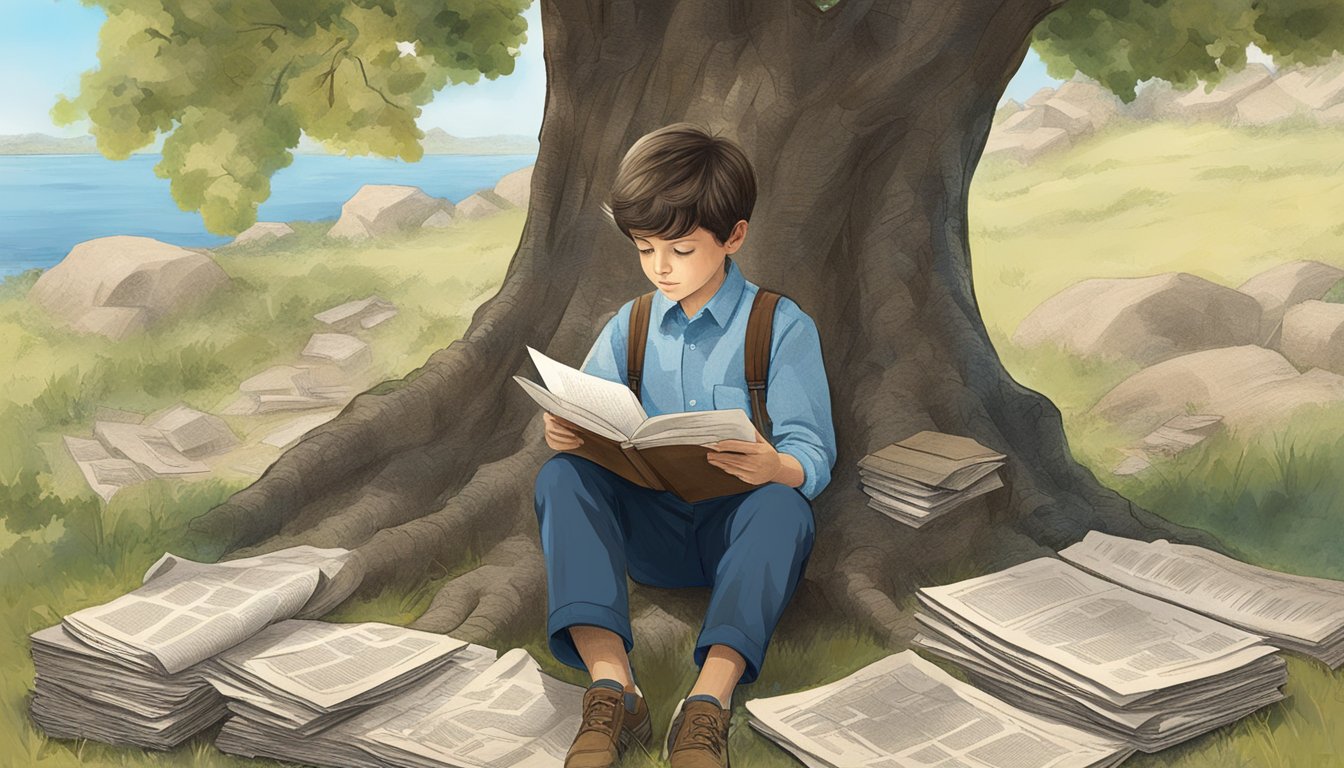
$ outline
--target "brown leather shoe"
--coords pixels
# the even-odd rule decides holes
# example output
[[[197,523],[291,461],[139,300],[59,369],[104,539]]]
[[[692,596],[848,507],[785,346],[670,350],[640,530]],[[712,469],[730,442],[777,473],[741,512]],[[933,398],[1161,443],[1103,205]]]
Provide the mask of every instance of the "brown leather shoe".
[[[684,700],[679,705],[679,712],[674,718],[669,729],[666,745],[668,759],[672,768],[729,768],[728,737],[732,709],[724,709],[709,701],[699,700],[688,701]]]
[[[633,694],[635,708],[633,712],[626,708],[624,692],[607,687],[595,685],[587,689],[583,698],[583,711],[579,730],[567,753],[564,768],[609,768],[617,763],[627,748],[637,742],[648,748],[652,740],[652,723],[644,697],[638,693]]]

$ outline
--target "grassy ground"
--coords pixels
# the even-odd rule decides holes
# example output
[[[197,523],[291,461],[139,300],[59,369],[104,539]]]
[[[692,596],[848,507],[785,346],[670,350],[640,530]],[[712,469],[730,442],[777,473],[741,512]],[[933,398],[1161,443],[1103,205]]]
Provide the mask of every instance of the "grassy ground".
[[[1231,286],[1268,267],[1300,257],[1344,265],[1344,222],[1329,204],[1344,157],[1344,133],[1319,130],[1236,130],[1198,126],[1118,126],[1091,141],[1028,167],[987,160],[972,185],[972,250],[978,301],[1005,366],[1021,383],[1048,395],[1060,407],[1073,452],[1104,484],[1171,520],[1211,530],[1237,548],[1247,560],[1285,570],[1344,579],[1344,509],[1331,480],[1344,457],[1344,413],[1305,413],[1272,435],[1222,435],[1133,479],[1111,476],[1120,438],[1083,412],[1134,368],[1082,360],[1054,349],[1019,349],[1009,342],[1012,329],[1039,302],[1079,279],[1185,270]],[[25,636],[75,609],[108,600],[136,586],[146,566],[177,542],[177,527],[248,482],[236,476],[195,483],[161,481],[128,488],[101,512],[61,452],[59,435],[86,433],[95,403],[147,411],[179,401],[213,408],[245,377],[301,349],[316,311],[375,291],[403,309],[374,347],[384,376],[401,376],[462,332],[473,308],[497,286],[522,226],[522,215],[508,214],[465,232],[428,234],[369,247],[327,244],[316,225],[305,225],[291,242],[218,252],[235,288],[200,315],[141,342],[111,345],[58,332],[22,305],[32,275],[0,286],[0,354],[20,361],[0,381],[0,508],[35,530],[22,534],[0,531],[0,645],[0,754],[12,765],[277,765],[231,758],[212,749],[209,731],[170,754],[49,740],[27,725],[25,695],[33,680]],[[1292,656],[1288,700],[1184,745],[1126,763],[1135,766],[1289,768],[1344,765],[1344,734],[1331,726],[1344,719],[1344,676]],[[747,727],[743,701],[829,682],[896,650],[823,617],[785,617],[756,684],[738,691],[731,742],[738,768],[780,768],[798,763]],[[646,658],[637,645],[634,662],[661,737],[673,707],[692,683],[689,646],[671,658]],[[330,620],[408,622],[424,611],[438,584],[428,583],[415,590],[348,602]],[[553,661],[540,636],[500,637],[500,648],[523,646],[552,674],[578,684],[585,676]],[[939,584],[977,573],[975,563],[948,563]],[[625,766],[659,766],[656,756],[631,754]]]

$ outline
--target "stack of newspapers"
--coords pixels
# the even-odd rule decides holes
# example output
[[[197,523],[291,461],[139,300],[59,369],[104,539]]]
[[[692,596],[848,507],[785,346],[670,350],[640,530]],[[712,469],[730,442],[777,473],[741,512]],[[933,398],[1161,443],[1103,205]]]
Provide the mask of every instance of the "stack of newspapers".
[[[914,644],[965,668],[972,683],[1009,703],[1125,742],[1147,753],[1160,750],[1238,719],[1284,696],[1279,689],[1286,681],[1286,664],[1262,638],[1217,620],[1101,579],[1056,558],[1040,558],[987,576],[918,591],[920,632]]]
[[[579,727],[584,689],[546,676],[525,649],[514,649],[497,658],[489,648],[469,645],[452,654],[448,663],[389,698],[316,732],[298,733],[271,719],[232,717],[223,725],[215,745],[224,752],[251,757],[262,757],[341,768],[377,768],[396,765],[411,768],[538,766],[560,766]]]
[[[811,768],[833,768],[905,766],[981,766],[987,768],[1020,768],[1027,766],[1058,768],[1094,768],[1117,765],[1135,751],[1120,739],[1101,736],[1022,710],[959,681],[908,650],[887,657],[833,683],[803,692],[747,701],[748,723]]]
[[[917,528],[939,517],[967,501],[1001,487],[1003,483],[996,470],[1003,465],[1006,456],[982,445],[970,438],[929,431],[923,431],[867,455],[858,462],[863,491],[870,497],[869,506],[903,523]]]
[[[1336,670],[1344,663],[1344,582],[1285,574],[1249,565],[1198,546],[1173,544],[1163,540],[1147,543],[1092,531],[1080,542],[1061,551],[1060,556],[1072,563],[1110,581],[1267,637],[1269,644],[1315,658]]]
[[[229,711],[259,724],[260,728],[303,735],[319,732],[357,712],[398,695],[448,664],[468,643],[449,637],[382,623],[344,624],[288,619],[275,624],[205,663],[205,674],[211,685],[228,700]]]
[[[140,588],[106,604],[83,609],[64,617],[61,624],[35,632],[30,638],[36,675],[31,708],[32,720],[51,737],[80,738],[160,749],[169,749],[226,715],[225,703],[204,678],[202,662],[257,633],[270,623],[294,616],[319,615],[341,600],[353,586],[337,578],[349,553],[343,549],[319,549],[303,546],[250,558],[206,565],[165,553],[146,573]]]

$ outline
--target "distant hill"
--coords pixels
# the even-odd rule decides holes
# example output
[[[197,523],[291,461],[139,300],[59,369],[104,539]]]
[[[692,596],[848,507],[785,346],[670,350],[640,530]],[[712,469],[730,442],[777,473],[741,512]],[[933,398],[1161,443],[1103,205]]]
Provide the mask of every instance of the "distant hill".
[[[426,133],[423,143],[427,155],[463,154],[482,155],[511,154],[536,154],[539,148],[537,138],[524,135],[501,135],[481,137],[456,137],[439,128],[431,128]],[[91,154],[97,152],[94,136],[87,135],[76,137],[57,137],[39,133],[27,133],[14,135],[0,135],[0,155],[63,154]],[[326,154],[321,145],[304,136],[296,150],[298,154]],[[138,152],[158,153],[158,142],[154,145]]]
[[[27,133],[14,135],[0,135],[0,154],[13,155],[36,154],[88,154],[96,151],[94,138],[88,135],[68,138],[56,137],[38,133]]]
[[[427,131],[423,143],[426,154],[536,154],[539,148],[539,142],[535,137],[523,135],[499,135],[483,137],[456,137],[439,128],[432,128]]]

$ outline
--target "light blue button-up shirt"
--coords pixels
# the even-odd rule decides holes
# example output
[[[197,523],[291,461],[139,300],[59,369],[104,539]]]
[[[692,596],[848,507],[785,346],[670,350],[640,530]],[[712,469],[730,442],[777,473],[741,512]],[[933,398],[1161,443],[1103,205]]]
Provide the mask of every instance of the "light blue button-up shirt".
[[[752,416],[744,370],[744,348],[748,319],[758,286],[747,281],[731,258],[726,258],[727,275],[716,293],[694,318],[687,318],[680,304],[665,297],[660,291],[654,293],[641,390],[642,405],[649,416],[678,412],[739,408]],[[822,359],[819,336],[814,321],[794,302],[782,296],[775,308],[766,394],[772,434],[766,436],[778,451],[796,457],[805,474],[799,491],[810,500],[816,497],[829,482],[837,453],[828,383]],[[582,366],[583,371],[606,380],[627,384],[627,345],[632,299],[621,307],[602,330]]]

